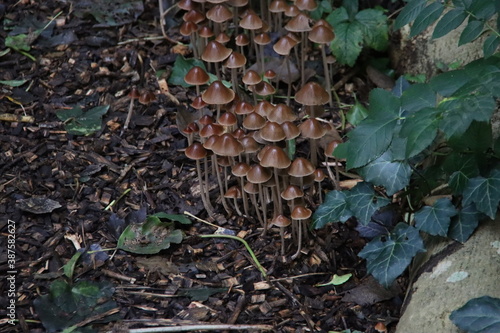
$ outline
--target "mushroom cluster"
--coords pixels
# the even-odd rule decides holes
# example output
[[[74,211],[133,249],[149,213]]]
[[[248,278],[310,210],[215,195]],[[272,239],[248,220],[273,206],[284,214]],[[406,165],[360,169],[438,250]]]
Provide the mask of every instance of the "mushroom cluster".
[[[304,79],[305,58],[309,48],[308,40],[320,46],[323,58],[327,57],[323,48],[334,38],[333,29],[322,19],[311,26],[312,20],[307,14],[318,6],[314,0],[296,0],[293,5],[281,0],[260,1],[260,15],[250,8],[247,0],[210,1],[182,0],[177,5],[185,11],[180,32],[186,36],[190,36],[194,55],[204,61],[208,70],[216,72],[217,80],[211,82],[208,74],[200,67],[193,67],[185,77],[186,83],[196,86],[197,96],[190,105],[194,108],[212,110],[214,116],[206,115],[186,127],[189,145],[186,150],[186,156],[195,161],[201,192],[201,198],[209,215],[214,213],[213,200],[209,192],[210,175],[214,176],[219,188],[218,199],[228,214],[236,213],[243,216],[254,217],[261,223],[264,233],[271,225],[280,228],[282,256],[286,251],[284,232],[291,225],[293,238],[298,245],[292,259],[300,255],[302,239],[312,212],[307,206],[305,196],[318,188],[325,177],[318,163],[318,141],[328,133],[335,130],[329,123],[320,119],[324,112],[324,104],[332,103],[330,76],[325,66],[326,89],[316,82],[302,82],[294,97],[296,103],[292,105],[291,91],[292,83],[289,78],[287,95],[280,103],[273,103],[277,85],[273,86],[286,72],[278,73],[266,66],[264,47],[269,44],[281,56],[290,76],[290,64],[295,63],[299,68]],[[295,140],[308,141],[310,152],[305,156],[295,156],[294,148]],[[299,120],[297,108],[300,104],[306,116]],[[247,59],[255,58],[255,65],[250,67]],[[270,36],[277,32],[279,37],[273,42]],[[253,95],[253,101],[245,100],[244,95]],[[230,88],[223,83],[226,77],[230,83]]]

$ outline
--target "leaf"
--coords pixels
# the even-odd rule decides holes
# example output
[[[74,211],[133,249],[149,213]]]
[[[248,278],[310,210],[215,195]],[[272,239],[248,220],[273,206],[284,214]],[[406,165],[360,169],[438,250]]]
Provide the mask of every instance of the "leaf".
[[[159,218],[155,216],[148,216],[145,222],[141,223],[131,224],[123,231],[117,243],[117,247],[126,251],[141,254],[152,254],[160,252],[162,250],[169,248],[171,243],[179,243],[183,240],[183,235],[181,231],[173,228],[172,224],[161,222]]]
[[[364,42],[365,45],[378,51],[382,51],[386,49],[388,44],[388,30],[389,30],[387,22],[388,22],[387,18],[381,10],[373,9],[366,9],[359,12],[355,15],[355,19],[359,22],[363,30]]]
[[[450,314],[450,320],[461,330],[471,333],[495,333],[500,332],[500,299],[487,296],[482,296],[482,297],[471,299],[464,305]]]
[[[104,114],[108,111],[109,105],[105,106],[99,106],[85,112],[78,106],[74,107],[73,109],[67,110],[63,110],[56,113],[56,116],[61,120],[65,122],[65,127],[68,133],[78,135],[89,135],[101,129],[101,119]]]
[[[70,285],[64,280],[57,280],[51,283],[49,294],[38,297],[33,302],[37,313],[47,331],[52,332],[65,329],[77,324],[90,317],[101,317],[99,322],[104,323],[118,319],[117,315],[112,316],[102,317],[102,315],[112,309],[117,308],[117,304],[111,298],[114,292],[112,284],[106,281],[97,283],[83,280]]]
[[[339,7],[339,8],[333,11],[327,16],[325,20],[333,27],[335,27],[341,23],[348,21],[349,21],[349,16],[345,7]]]
[[[479,171],[478,164],[474,155],[468,154],[463,154],[453,153],[448,156],[443,165],[444,170],[448,172],[452,172],[448,180],[449,185],[453,191],[454,194],[458,195],[462,193],[470,178],[479,176]]]
[[[78,260],[84,252],[83,250],[80,250],[76,252],[72,257],[63,267],[64,274],[70,279],[72,279],[74,271],[75,266]]]
[[[478,19],[487,20],[491,17],[497,12],[495,9],[495,2],[496,4],[497,5],[499,4],[495,1],[485,0],[474,0],[467,9],[471,13]]]
[[[367,265],[368,273],[372,274],[383,286],[389,287],[392,283],[408,266],[415,255],[419,252],[425,251],[423,242],[417,229],[404,223],[399,223],[390,235],[386,236],[380,236],[374,239],[367,244],[358,255],[367,260]]]
[[[347,195],[347,201],[349,205],[349,209],[358,220],[361,224],[366,225],[370,222],[372,215],[380,208],[390,204],[390,200],[381,196],[375,195],[375,191],[373,189],[367,182],[362,182],[357,184],[354,188],[349,191]]]
[[[348,122],[354,126],[356,126],[363,120],[368,116],[368,111],[356,98],[355,103],[347,113],[346,116]]]
[[[180,222],[182,224],[190,224],[192,223],[190,219],[186,216],[181,214],[169,214],[162,212],[161,212],[151,215],[161,219],[168,219],[172,221]]]
[[[348,281],[352,276],[351,272],[347,274],[343,275],[340,276],[336,274],[334,274],[332,278],[329,282],[322,284],[317,284],[313,286],[317,287],[320,287],[332,285],[337,286],[337,285],[341,285]]]
[[[431,88],[430,84],[414,84],[404,91],[401,96],[401,107],[407,111],[411,112],[419,110],[426,108],[432,108],[436,106],[436,94]]]
[[[438,124],[436,117],[436,109],[426,108],[408,116],[403,125],[400,131],[400,136],[407,139],[405,155],[406,158],[410,158],[418,154],[428,147],[434,140],[437,134]]]
[[[483,45],[483,49],[484,57],[486,58],[492,56],[497,50],[500,44],[500,37],[493,34],[490,35],[490,36],[486,38]]]
[[[187,84],[184,80],[185,75],[187,74],[189,70],[195,66],[198,66],[206,70],[204,63],[200,60],[192,58],[187,59],[180,55],[178,55],[174,63],[171,74],[168,80],[168,84],[175,85],[179,85],[183,87],[191,87],[192,85]]]
[[[475,204],[477,210],[487,215],[492,219],[495,217],[500,199],[500,170],[494,169],[490,174],[489,178],[480,177],[476,177],[469,180],[463,192],[463,205],[467,205],[471,203]]]
[[[446,236],[450,225],[451,217],[457,214],[456,210],[450,199],[446,198],[440,198],[431,206],[426,206],[416,212],[414,218],[416,222],[415,227],[432,235]]]
[[[0,80],[0,84],[6,85],[12,87],[18,87],[23,85],[29,80]]]
[[[393,137],[394,129],[397,123],[397,118],[390,114],[388,115],[365,119],[362,123],[348,134],[349,138],[349,148],[346,165],[347,169],[358,168],[366,165],[376,159],[386,151]]]
[[[451,219],[451,223],[448,232],[447,236],[459,242],[463,243],[467,240],[477,227],[479,222],[480,214],[476,209],[474,204],[469,204],[469,205],[461,209],[458,214]]]
[[[468,129],[463,134],[455,136],[449,139],[448,144],[452,148],[456,151],[460,151],[468,153],[485,154],[493,145],[493,141],[491,125],[489,122],[481,121],[473,121],[470,125]]]
[[[383,116],[388,114],[397,117],[399,116],[401,105],[399,98],[394,94],[390,92],[380,88],[376,88],[371,91],[369,95],[369,114],[378,117]],[[404,88],[404,80],[397,79],[395,88],[401,86],[401,93]]]
[[[326,195],[325,200],[316,210],[313,215],[313,219],[312,228],[318,229],[324,227],[326,224],[336,222],[346,222],[353,214],[348,207],[346,194],[341,191],[332,190]]]
[[[446,35],[450,32],[458,27],[467,18],[468,14],[462,9],[452,9],[444,15],[442,17],[438,22],[435,27],[433,33],[432,38],[435,39],[442,37]]]
[[[470,20],[468,24],[464,29],[461,34],[459,39],[458,46],[460,46],[468,43],[473,41],[480,36],[483,30],[484,26],[484,22],[476,20]]]
[[[443,115],[442,119],[439,124],[439,128],[443,131],[448,139],[454,136],[460,136],[466,131],[474,120],[481,122],[488,122],[492,115],[495,109],[495,101],[490,95],[484,94],[482,95],[467,95],[442,101],[438,106],[438,109]]]
[[[394,24],[394,29],[399,29],[413,21],[420,13],[424,8],[427,0],[411,0],[404,6],[400,13],[397,17]]]
[[[333,54],[339,63],[344,65],[353,66],[362,49],[363,41],[363,37],[362,26],[356,21],[350,22],[348,21],[339,23],[333,26],[335,33],[335,37],[330,46]]]
[[[9,48],[11,48],[17,51],[30,51],[31,49],[29,36],[25,34],[18,34],[20,35],[12,36],[7,36],[5,39],[5,46]]]
[[[410,37],[414,37],[426,29],[426,28],[440,17],[444,9],[443,4],[437,1],[431,3],[420,12],[416,18],[411,29]]]
[[[458,90],[469,82],[471,78],[466,70],[460,69],[462,70],[454,70],[443,73],[438,75],[431,78],[429,82],[430,87],[437,93],[445,97],[450,96]]]
[[[362,176],[364,180],[376,185],[385,187],[387,194],[392,195],[405,187],[409,184],[411,173],[411,169],[408,163],[404,162],[392,161],[392,153],[387,151],[378,158],[362,168],[358,169],[358,173]]]

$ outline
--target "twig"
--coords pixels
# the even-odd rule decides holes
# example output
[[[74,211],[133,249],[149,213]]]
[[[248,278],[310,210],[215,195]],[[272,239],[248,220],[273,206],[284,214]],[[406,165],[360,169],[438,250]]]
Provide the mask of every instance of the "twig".
[[[144,328],[136,329],[129,329],[128,332],[131,333],[147,333],[170,332],[190,332],[200,330],[208,331],[223,330],[239,330],[237,331],[247,330],[251,331],[258,330],[269,331],[275,329],[270,325],[241,325],[219,324],[202,324],[198,325],[188,325],[169,327]],[[108,331],[105,333],[112,333],[112,331]]]

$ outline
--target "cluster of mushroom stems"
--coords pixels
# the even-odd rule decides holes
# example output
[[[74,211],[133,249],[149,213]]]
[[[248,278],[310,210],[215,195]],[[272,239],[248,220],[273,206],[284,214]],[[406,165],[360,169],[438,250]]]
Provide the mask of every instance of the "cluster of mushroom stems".
[[[190,106],[201,111],[202,117],[182,130],[188,138],[188,146],[185,151],[186,156],[195,161],[200,190],[200,195],[208,214],[213,215],[215,210],[210,195],[211,174],[216,178],[220,201],[227,213],[256,218],[261,223],[264,234],[270,226],[280,227],[282,257],[286,252],[284,236],[285,228],[291,226],[293,238],[298,245],[292,259],[300,254],[301,246],[312,212],[306,203],[306,197],[321,194],[321,183],[325,177],[324,171],[319,167],[318,155],[328,160],[332,153],[319,155],[318,141],[329,132],[335,130],[330,123],[319,118],[325,113],[324,104],[332,104],[330,78],[326,61],[325,47],[334,37],[331,26],[321,19],[313,25],[308,13],[316,8],[315,1],[296,0],[293,4],[278,0],[272,1],[260,1],[261,16],[248,7],[248,1],[208,1],[182,0],[177,5],[185,11],[180,33],[190,37],[194,56],[203,60],[210,71],[215,71],[218,80],[210,82],[210,77],[203,68],[196,66],[190,69],[185,76],[185,82],[196,87],[196,96]],[[316,82],[300,82],[299,88],[293,97],[290,67],[294,55],[304,81],[305,60],[306,54],[314,44],[309,45],[309,41],[320,47],[324,63],[325,88]],[[264,47],[271,42],[271,32],[277,32],[279,37],[272,46],[273,50],[281,56],[287,69],[288,87],[286,96],[275,97],[279,76],[272,69],[266,68]],[[308,156],[295,156],[295,141],[308,140],[309,150]],[[291,102],[292,98],[302,106],[304,117],[300,119]],[[255,57],[256,65],[247,68],[247,58],[244,54]],[[224,77],[230,78],[230,84],[224,84]]]

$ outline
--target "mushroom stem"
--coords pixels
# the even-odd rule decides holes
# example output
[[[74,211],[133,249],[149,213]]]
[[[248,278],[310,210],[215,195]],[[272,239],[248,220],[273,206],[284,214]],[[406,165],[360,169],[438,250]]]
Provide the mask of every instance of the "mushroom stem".
[[[262,211],[263,215],[264,229],[262,235],[265,235],[267,231],[267,204],[266,200],[267,200],[266,196],[264,195],[262,183],[259,183],[259,199],[261,203]]]
[[[220,195],[222,204],[224,208],[229,215],[232,213],[230,208],[229,208],[224,196],[224,188],[221,177],[219,168],[217,164],[217,157],[215,154],[212,156],[215,156],[215,166],[217,178],[219,186]]]
[[[329,68],[326,59],[326,53],[325,49],[326,45],[320,45],[323,62],[324,74],[326,82],[326,91],[328,92],[329,98],[329,105],[332,109],[333,107],[333,102],[331,88],[331,81]]]
[[[302,243],[302,226],[300,221],[296,221],[295,219],[292,219],[292,225],[298,223],[298,245],[296,253],[291,256],[292,261],[293,260],[296,259],[299,255],[301,251]]]
[[[284,231],[284,227],[280,227],[280,231],[281,245],[281,256],[284,257],[285,255],[285,244]]]
[[[290,105],[291,89],[292,85],[291,74],[290,63],[289,59],[289,55],[288,53],[285,57],[286,65],[287,67],[288,83],[287,97],[286,104],[288,106]]]
[[[304,32],[301,32],[301,40],[302,38],[301,45],[302,43],[301,48],[301,79],[302,87],[305,83],[305,63],[306,51],[307,43],[308,39],[306,37]]]
[[[277,197],[279,197],[280,193],[281,193],[280,189],[279,180],[278,169],[273,167],[275,179],[276,185],[276,189]],[[282,203],[280,199],[278,198],[276,198],[278,210],[278,215],[281,215],[283,211],[282,207]]]
[[[316,168],[317,166],[317,140],[315,139],[310,138],[309,141],[310,145],[311,157],[311,162]]]
[[[255,211],[258,219],[262,226],[265,227],[265,223],[261,216],[260,211],[258,207],[258,205],[255,194],[251,194],[250,197],[252,203],[255,208]]]
[[[244,189],[244,177],[239,177],[240,179],[240,184],[242,191],[242,198],[243,202],[244,210],[246,216],[249,216],[249,214],[248,199],[246,193]]]
[[[207,193],[206,188],[203,182],[203,178],[201,170],[200,160],[196,160],[196,168],[197,170],[200,189],[200,195],[205,208],[206,209],[209,216],[213,215],[214,213],[213,211],[214,209],[211,204],[209,200],[208,191]]]

